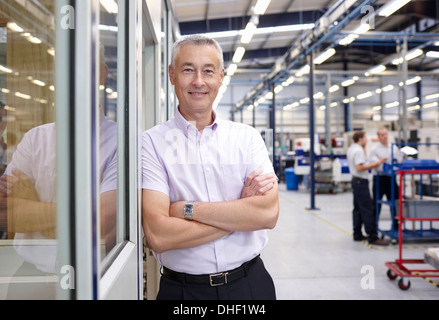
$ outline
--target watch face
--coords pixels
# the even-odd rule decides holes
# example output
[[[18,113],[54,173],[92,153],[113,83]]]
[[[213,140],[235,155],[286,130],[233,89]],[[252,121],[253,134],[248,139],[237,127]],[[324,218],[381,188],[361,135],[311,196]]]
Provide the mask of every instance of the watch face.
[[[186,203],[184,207],[184,214],[185,218],[190,220],[192,219],[193,211],[193,203]]]

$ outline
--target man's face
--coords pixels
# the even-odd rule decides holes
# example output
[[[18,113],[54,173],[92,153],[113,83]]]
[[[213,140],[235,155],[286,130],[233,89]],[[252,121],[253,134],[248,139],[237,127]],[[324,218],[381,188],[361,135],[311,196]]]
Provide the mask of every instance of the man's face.
[[[178,98],[180,109],[185,112],[201,112],[211,108],[216,98],[224,76],[224,71],[220,66],[220,60],[217,51],[214,46],[201,46],[186,44],[180,48],[176,58],[174,71],[171,65],[169,68],[170,80],[175,87],[176,94]]]
[[[361,138],[359,140],[359,144],[364,148],[367,144],[367,138],[366,134]]]
[[[386,145],[388,144],[388,134],[387,130],[379,130],[377,136],[378,134],[378,139],[381,144]]]

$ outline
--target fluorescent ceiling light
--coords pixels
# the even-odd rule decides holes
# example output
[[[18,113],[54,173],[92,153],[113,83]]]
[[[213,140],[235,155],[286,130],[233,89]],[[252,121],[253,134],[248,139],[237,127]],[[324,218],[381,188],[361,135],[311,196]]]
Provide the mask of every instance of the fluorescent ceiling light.
[[[100,0],[101,5],[105,8],[107,12],[111,14],[115,14],[118,13],[118,7],[117,3],[113,0]]]
[[[310,98],[308,97],[301,99],[300,102],[302,104],[306,104],[310,102]]]
[[[437,51],[430,51],[426,53],[426,56],[432,58],[439,58],[439,52]]]
[[[424,104],[423,107],[424,109],[427,108],[437,107],[439,104],[438,102],[432,102],[434,103]]]
[[[43,87],[46,86],[46,85],[47,84],[42,81],[35,79],[31,81],[33,84]]]
[[[355,80],[351,79],[349,79],[344,81],[340,84],[344,87],[346,87],[351,85],[355,83]]]
[[[14,71],[1,65],[0,66],[0,71],[6,73],[11,73]]]
[[[241,43],[246,44],[250,43],[255,31],[257,28],[256,24],[250,21],[243,32],[241,39]]]
[[[227,75],[226,77],[225,75],[222,85],[227,87],[230,83],[231,79],[231,76]]]
[[[39,38],[32,36],[30,36],[26,38],[28,41],[34,44],[41,44],[42,42]]]
[[[409,0],[394,0],[389,2],[380,9],[379,14],[381,16],[387,17],[391,15],[409,2],[411,1]]]
[[[7,28],[11,30],[11,31],[18,32],[23,32],[24,30],[14,22],[8,22],[7,24]]]
[[[406,109],[410,111],[419,110],[421,108],[420,105],[414,105],[416,106],[411,106]]]
[[[272,0],[258,0],[254,8],[254,13],[258,15],[263,15],[268,7],[271,1]]]
[[[439,98],[439,93],[434,93],[436,94],[432,94],[425,96],[426,101],[427,100],[430,100]]]
[[[299,24],[280,26],[274,27],[258,28],[255,33],[256,34],[263,34],[274,33],[285,32],[300,31],[312,29],[316,26],[313,22],[308,24]]]
[[[370,30],[370,26],[371,25],[363,23],[365,24],[361,24],[352,32],[355,34],[362,34],[366,33]]]
[[[51,56],[55,56],[55,49],[53,48],[49,48],[48,50],[47,48],[47,53],[51,55]]]
[[[314,22],[309,24],[300,24],[280,26],[275,27],[257,28],[254,33],[254,35],[275,34],[273,33],[289,32],[309,30],[315,27]],[[216,39],[221,38],[231,37],[235,37],[243,34],[245,30],[231,30],[229,31],[213,32],[209,33],[205,33],[206,36]]]
[[[15,95],[16,96],[23,99],[28,100],[30,100],[32,97],[29,95],[18,92],[16,92]]]
[[[329,92],[332,93],[337,91],[341,88],[337,85],[334,85],[329,88]]]
[[[330,48],[320,54],[316,59],[315,57],[314,64],[321,64],[331,57],[336,53],[336,50],[334,48]]]
[[[394,65],[398,65],[403,63],[404,59],[405,58],[399,57],[401,58],[397,58],[392,61],[393,66]]]
[[[419,102],[420,98],[419,100],[419,97],[413,97],[415,98],[407,99],[406,102],[407,104],[411,104],[414,103]]]
[[[344,38],[340,40],[338,44],[341,45],[346,46],[353,42],[355,39],[359,37],[357,34],[350,34]]]
[[[276,94],[281,92],[283,90],[283,86],[281,85],[279,85],[275,87],[274,91]]]
[[[412,51],[407,54],[405,58],[406,58],[407,61],[409,61],[417,57],[418,57],[423,54],[423,50],[419,49],[415,49],[417,50]]]
[[[382,88],[383,93],[384,92],[387,92],[393,90],[394,88],[394,86],[390,84],[391,85],[388,85]]]
[[[270,91],[268,92],[267,93],[264,97],[266,98],[264,99],[271,100],[273,99],[273,92]]]
[[[379,106],[374,106],[371,108],[375,111],[381,110],[382,108],[382,107],[378,105]]]
[[[364,74],[367,76],[373,75],[374,74],[378,74],[385,71],[386,70],[386,66],[382,65],[379,65],[370,69]]]
[[[398,106],[399,106],[399,101],[394,101],[394,102],[386,104],[385,107],[386,108],[392,108]]]
[[[405,57],[406,60],[409,61],[417,57],[418,57],[424,53],[422,49],[416,49],[414,50],[409,52]],[[392,61],[392,64],[397,65],[402,64],[404,60],[401,56],[400,58],[397,58]]]
[[[409,79],[406,81],[406,85],[410,85],[418,82],[422,80],[423,79],[419,76],[416,76],[416,77]]]
[[[232,60],[234,64],[235,63],[240,63],[243,57],[245,52],[245,48],[243,47],[238,47],[236,50]]]
[[[302,77],[304,74],[308,74],[310,71],[310,66],[308,65],[303,66],[295,75],[298,77]]]
[[[324,96],[323,92],[319,92],[313,95],[314,100],[315,99],[322,99]]]
[[[227,69],[227,75],[229,76],[233,76],[235,73],[237,69],[237,64],[233,63],[232,64],[231,63]]]
[[[294,76],[290,76],[287,80],[282,83],[283,86],[286,87],[292,84],[295,80]]]
[[[358,101],[359,100],[365,99],[370,97],[374,94],[370,91],[367,92],[359,95],[357,97]]]

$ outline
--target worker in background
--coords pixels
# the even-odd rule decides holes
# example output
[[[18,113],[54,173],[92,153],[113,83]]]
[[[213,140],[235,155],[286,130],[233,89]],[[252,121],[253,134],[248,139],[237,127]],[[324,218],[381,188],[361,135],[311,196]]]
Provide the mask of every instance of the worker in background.
[[[143,136],[142,160],[143,164],[143,226],[147,240],[163,270],[157,300],[272,300],[276,298],[274,284],[259,255],[267,243],[266,229],[275,228],[279,212],[277,179],[264,142],[259,132],[248,125],[219,119],[213,109],[213,105],[224,77],[223,51],[216,41],[201,35],[193,35],[178,40],[174,46],[169,75],[179,101],[178,109],[174,118],[145,132]]]
[[[391,164],[395,162],[400,163],[404,160],[404,155],[396,145],[389,144],[389,138],[387,128],[380,128],[377,132],[379,143],[372,147],[369,154],[369,158],[371,162],[375,162],[382,158],[388,158],[387,163]],[[375,217],[378,217],[381,209],[381,204],[377,205],[377,201],[382,199],[385,194],[388,202],[392,199],[392,194],[391,190],[392,182],[391,176],[382,173],[383,169],[383,163],[379,166],[372,170],[373,174],[373,200]],[[395,179],[393,180],[394,194],[393,199],[397,200],[399,197],[398,186]],[[396,220],[393,220],[393,227],[395,231],[399,228]],[[377,186],[379,194],[377,198]]]
[[[368,170],[376,168],[387,160],[386,158],[382,158],[375,162],[369,163],[367,159],[365,148],[367,144],[367,137],[364,131],[358,131],[354,133],[353,138],[354,143],[348,148],[347,156],[350,172],[352,176],[353,202],[354,206],[353,211],[353,235],[354,241],[361,241],[367,239],[370,244],[377,245],[389,245],[388,241],[383,239],[379,239],[377,231],[376,221],[373,208],[373,203],[369,189],[369,174]],[[363,224],[368,237],[363,236],[362,229]]]

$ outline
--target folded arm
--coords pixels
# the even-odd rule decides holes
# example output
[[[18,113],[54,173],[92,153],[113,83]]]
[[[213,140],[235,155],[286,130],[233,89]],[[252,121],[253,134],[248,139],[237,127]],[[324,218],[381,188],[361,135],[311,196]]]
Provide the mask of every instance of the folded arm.
[[[231,231],[240,231],[244,232],[268,229],[273,229],[277,222],[279,214],[278,191],[278,185],[276,181],[270,190],[263,194],[231,201],[215,202],[194,202],[194,212],[193,219],[204,224]],[[176,202],[171,205],[170,212],[171,216],[182,217],[183,213],[184,202]]]
[[[143,189],[142,194],[143,227],[148,243],[155,252],[160,253],[170,250],[187,248],[199,246],[220,238],[230,233],[229,231],[219,229],[215,227],[192,221],[187,221],[183,219],[176,218],[169,215],[170,201],[168,196],[160,192],[156,191]]]

